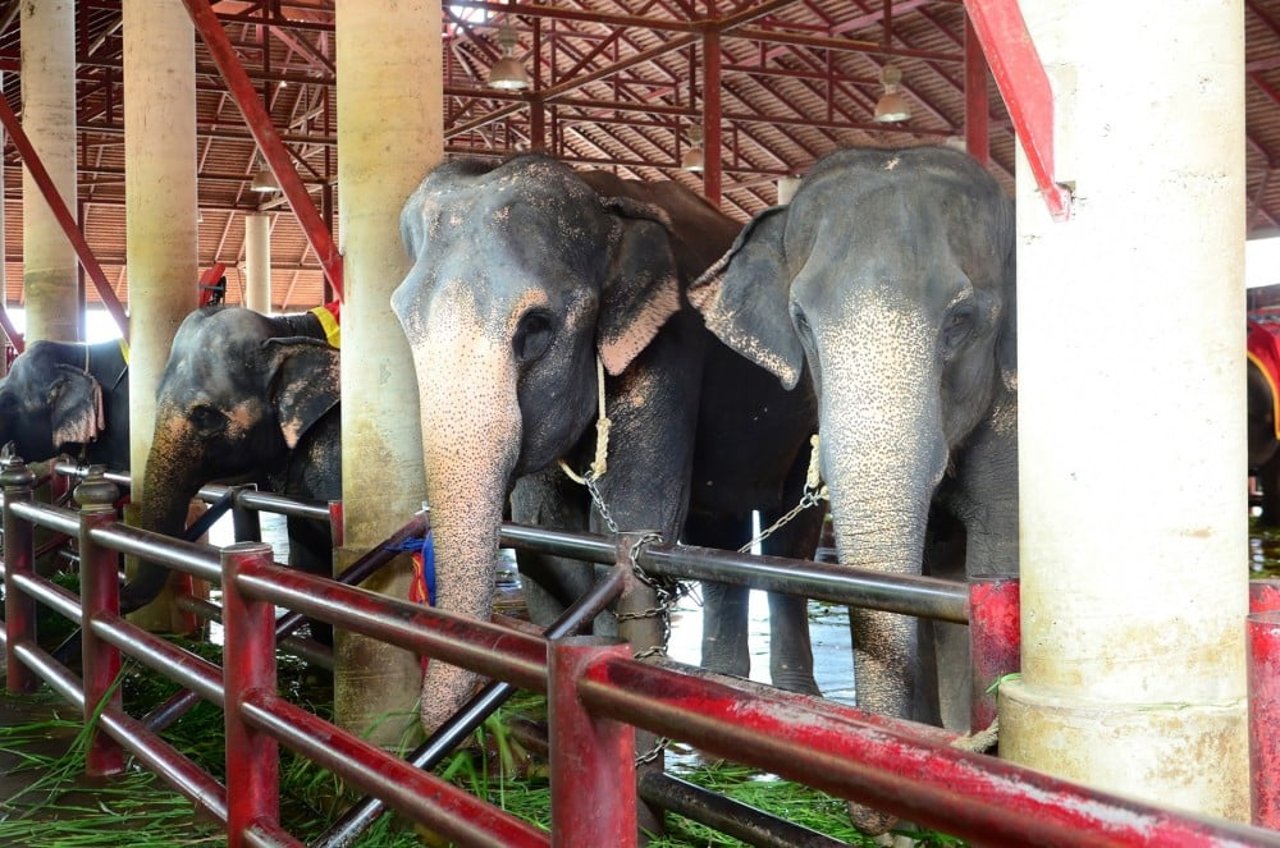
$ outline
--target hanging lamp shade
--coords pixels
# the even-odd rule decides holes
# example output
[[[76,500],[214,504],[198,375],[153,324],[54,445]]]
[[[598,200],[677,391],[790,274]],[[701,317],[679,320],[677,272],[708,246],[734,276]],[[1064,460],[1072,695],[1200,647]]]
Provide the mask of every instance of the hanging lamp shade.
[[[265,194],[274,193],[280,191],[280,187],[278,182],[271,170],[264,165],[261,165],[252,179],[250,185],[251,190],[255,192]]]
[[[881,123],[899,122],[909,120],[911,116],[911,107],[905,95],[900,91],[901,72],[896,66],[889,64],[882,69],[881,80],[884,86],[884,93],[877,102],[874,115],[874,121]]]
[[[681,158],[681,168],[692,173],[702,173],[704,169],[704,152],[701,145],[702,139],[702,133],[699,127],[695,126],[690,129],[690,137],[691,145],[684,153]]]
[[[499,30],[499,41],[504,54],[490,69],[488,79],[489,87],[504,90],[518,91],[530,88],[532,84],[530,76],[522,63],[514,55],[517,39],[514,28],[505,23]]]

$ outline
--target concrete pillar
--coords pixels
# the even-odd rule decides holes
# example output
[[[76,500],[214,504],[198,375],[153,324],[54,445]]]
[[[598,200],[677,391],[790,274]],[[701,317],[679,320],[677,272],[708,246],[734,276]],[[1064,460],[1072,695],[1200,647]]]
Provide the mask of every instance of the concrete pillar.
[[[1000,754],[1015,761],[1086,783],[1186,809],[1239,820],[1249,819],[1244,623],[1247,605],[1243,281],[1245,195],[1242,2],[1139,0],[1133,2],[1024,0],[1021,8],[1056,89],[1058,180],[1075,185],[1074,220],[1052,224],[1020,150],[1017,174],[1023,676],[1000,687]]]
[[[245,216],[246,307],[264,314],[270,313],[272,308],[271,269],[270,216],[266,214],[250,214]]]
[[[123,0],[124,83],[130,94],[125,103],[126,229],[131,319],[130,406],[132,495],[134,505],[141,501],[146,459],[151,446],[155,412],[154,396],[177,327],[197,303],[197,216],[195,130],[194,29],[183,5],[169,0]],[[142,611],[141,623],[158,628],[172,627],[164,594],[159,600]]]
[[[421,507],[425,494],[416,384],[410,351],[390,308],[389,297],[410,267],[399,239],[398,217],[404,202],[426,173],[443,156],[443,121],[439,0],[411,0],[398,4],[341,3],[336,16],[336,47],[339,55],[358,58],[338,66],[339,228],[343,242],[345,300],[343,305],[342,406],[345,544],[338,558],[341,567],[389,535]],[[392,745],[416,718],[412,708],[419,694],[421,670],[414,656],[371,641],[339,632],[336,645],[335,708],[340,724]],[[365,586],[403,599],[407,595],[410,573],[407,557]],[[403,721],[385,721],[388,713],[403,713]]]
[[[77,209],[75,81],[75,0],[35,0],[21,4],[21,76],[23,128],[71,214]],[[27,341],[46,339],[69,341],[78,340],[78,283],[76,254],[28,171],[24,168],[23,181],[24,215],[23,251]]]

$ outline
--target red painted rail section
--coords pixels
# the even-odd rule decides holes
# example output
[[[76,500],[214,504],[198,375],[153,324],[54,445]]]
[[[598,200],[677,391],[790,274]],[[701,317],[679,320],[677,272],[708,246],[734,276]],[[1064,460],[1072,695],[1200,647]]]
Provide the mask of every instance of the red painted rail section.
[[[1250,763],[1252,806],[1252,821],[1256,825],[1273,829],[1280,829],[1280,580],[1270,578],[1250,581],[1250,614],[1247,620]]]
[[[1042,62],[1030,37],[1017,0],[964,0],[964,5],[1015,128],[1017,137],[1025,152],[1037,185],[1053,219],[1060,222],[1070,219],[1071,192],[1055,180],[1054,139],[1054,105],[1052,91]]]
[[[4,497],[6,593],[25,596],[82,618],[97,639],[122,649],[226,708],[231,785],[225,789],[108,702],[98,727],[230,827],[229,845],[298,845],[275,821],[275,749],[281,743],[333,770],[349,784],[376,795],[396,810],[464,845],[581,845],[602,838],[623,848],[637,844],[637,834],[623,825],[635,810],[634,767],[624,725],[693,744],[712,755],[727,757],[985,844],[1242,846],[1280,845],[1280,834],[1181,814],[1092,790],[953,747],[940,732],[833,704],[697,672],[686,673],[676,663],[649,664],[632,660],[615,645],[576,642],[558,643],[284,569],[269,561],[264,545],[242,545],[221,552],[100,521],[97,513],[107,497],[90,489],[80,493],[81,514],[29,502],[30,473],[18,463],[0,470]],[[559,743],[551,751],[553,782],[574,770],[609,768],[609,777],[575,793],[553,785],[557,802],[550,836],[466,795],[284,701],[274,691],[273,611],[276,605],[548,695],[553,705],[551,738],[575,740],[573,756]],[[82,613],[75,598],[26,572],[22,565],[32,546],[27,522],[81,535],[91,548],[137,553],[202,578],[220,570],[227,599],[225,693],[217,669],[197,659],[173,661],[180,651],[122,621],[110,610],[111,594],[98,591]],[[8,650],[22,663],[83,709],[85,685],[34,646],[34,632],[6,619]]]
[[[993,688],[1003,676],[1020,670],[1020,584],[1015,576],[977,578],[970,581],[970,616],[969,629],[972,670],[972,705],[971,728],[974,732],[985,730],[995,721],[997,714],[996,694]]]

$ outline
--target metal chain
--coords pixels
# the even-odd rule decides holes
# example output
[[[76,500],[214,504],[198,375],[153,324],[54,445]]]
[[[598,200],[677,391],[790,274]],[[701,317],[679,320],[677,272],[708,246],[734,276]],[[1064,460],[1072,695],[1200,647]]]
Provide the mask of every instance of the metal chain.
[[[807,509],[828,500],[828,488],[824,485],[816,489],[806,488],[797,505],[787,512],[771,525],[738,549],[738,553],[750,553],[753,546],[762,542],[791,521],[801,513]]]

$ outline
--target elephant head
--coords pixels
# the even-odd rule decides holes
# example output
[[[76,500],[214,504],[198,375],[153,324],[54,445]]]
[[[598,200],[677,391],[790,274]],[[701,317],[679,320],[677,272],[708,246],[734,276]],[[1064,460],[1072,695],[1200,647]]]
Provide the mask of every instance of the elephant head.
[[[288,334],[298,329],[283,319],[271,319],[244,308],[209,307],[190,314],[178,328],[157,393],[155,430],[144,479],[141,521],[143,528],[173,536],[182,533],[189,502],[203,484],[214,481],[245,480],[279,471],[301,439],[339,403],[339,353],[320,339]],[[145,562],[137,577],[123,590],[122,605],[128,611],[151,601],[163,586],[167,570]]]
[[[117,342],[89,345],[39,340],[32,343],[14,362],[11,372],[0,381],[0,444],[15,442],[17,453],[29,461],[45,460],[62,451],[85,450],[87,460],[121,470],[128,467],[128,386],[124,360]]]
[[[660,208],[626,197],[605,197],[566,166],[540,155],[525,155],[495,166],[466,161],[445,164],[432,171],[405,205],[401,220],[402,238],[415,264],[391,299],[412,348],[418,377],[426,475],[438,567],[436,601],[439,608],[488,620],[491,610],[497,537],[505,500],[515,478],[545,468],[574,448],[597,413],[597,357],[610,377],[622,375],[681,306],[678,272],[666,218]],[[430,729],[452,713],[467,695],[473,676],[434,661],[423,684],[423,723]]]
[[[947,475],[961,476],[962,455],[984,427],[1010,439],[1016,411],[1013,209],[995,181],[969,156],[942,148],[926,147],[906,150],[844,150],[824,158],[813,169],[789,206],[764,210],[749,224],[728,254],[689,290],[689,298],[723,342],[793,385],[807,360],[819,395],[822,472],[828,483],[840,562],[897,573],[921,573],[931,503]],[[915,620],[879,612],[852,611],[858,705],[885,714],[931,718],[919,649]],[[1016,460],[1005,471],[1012,476],[1016,504]]]

